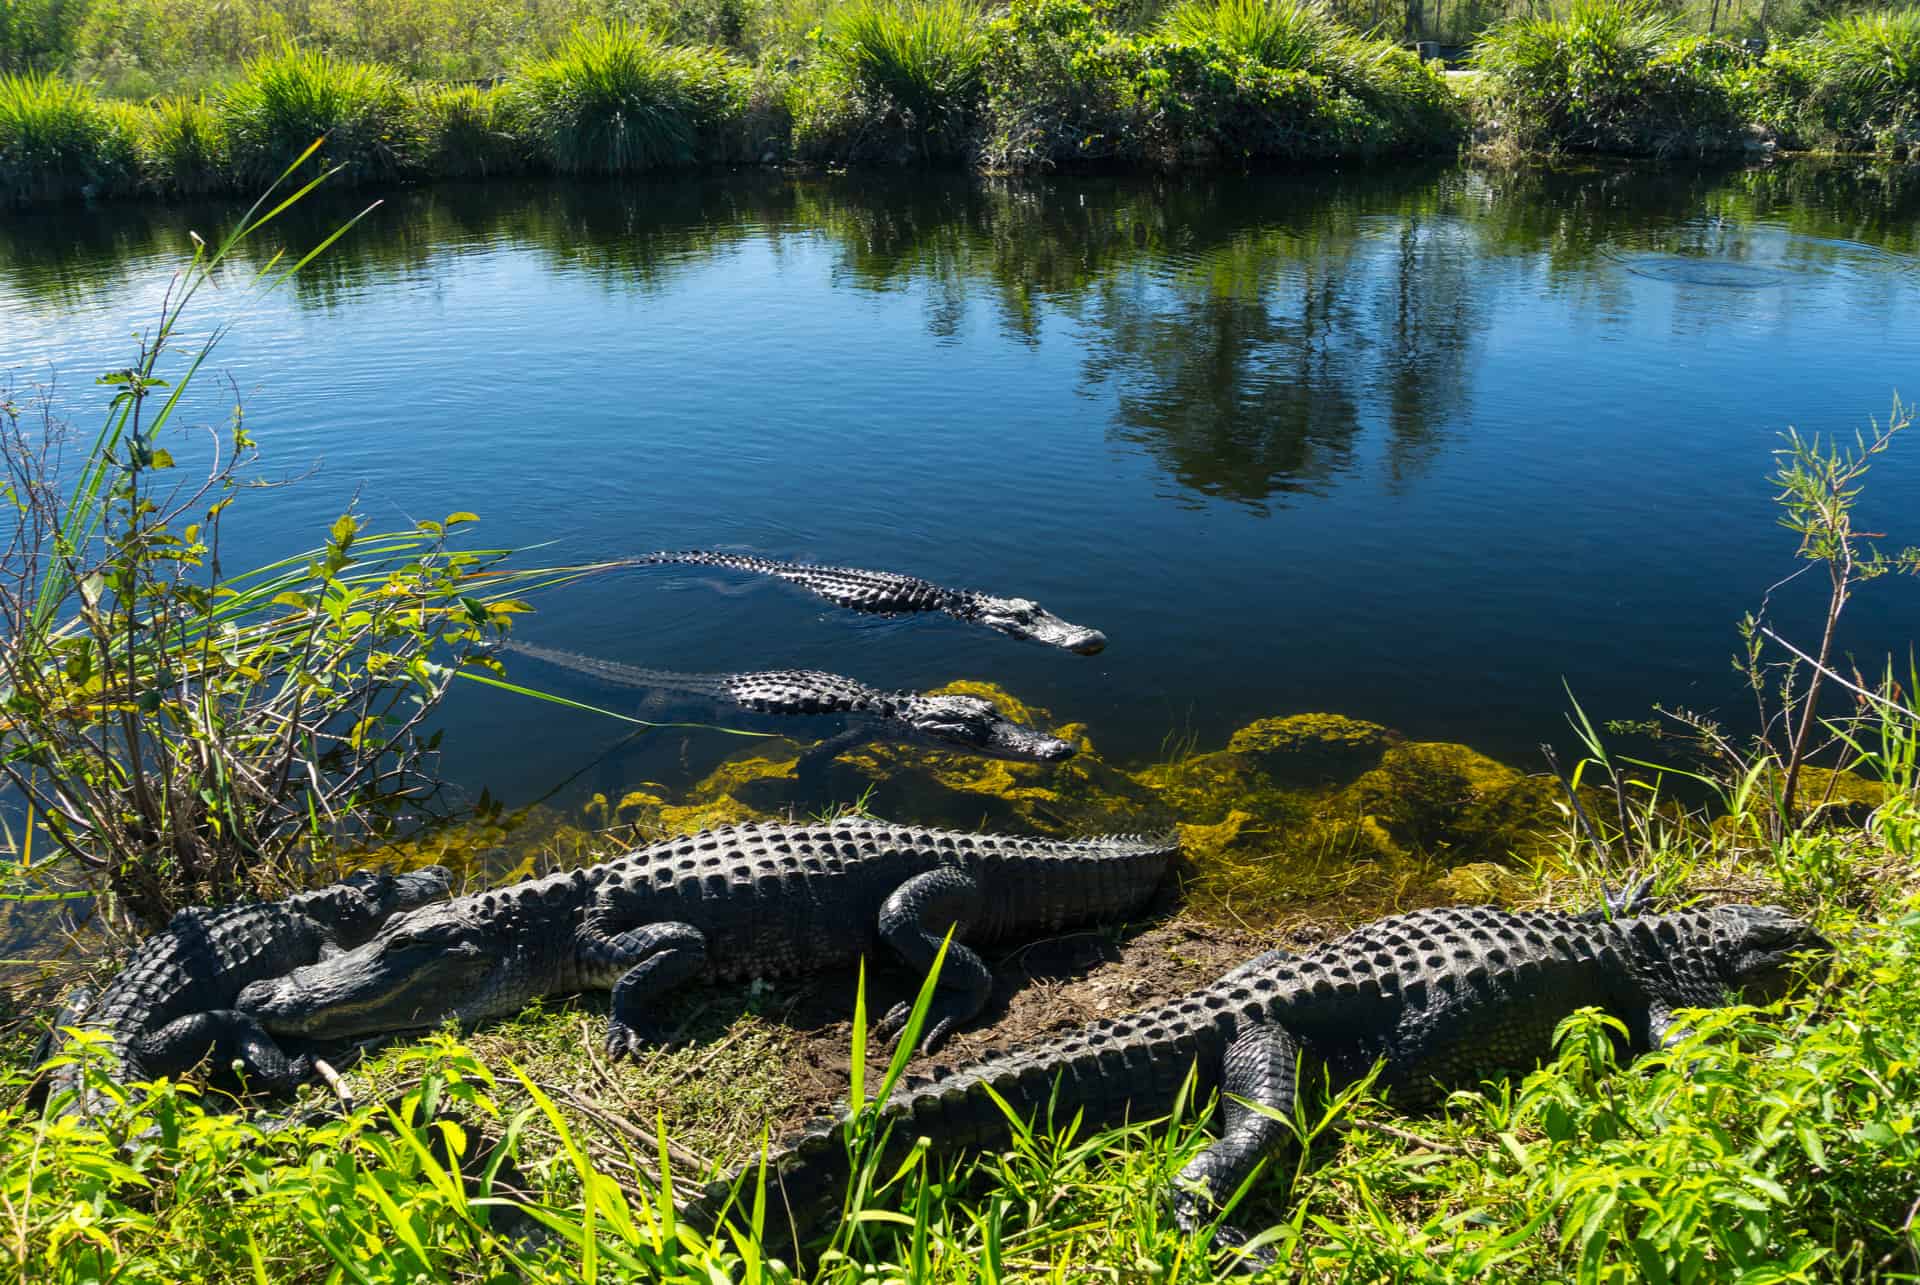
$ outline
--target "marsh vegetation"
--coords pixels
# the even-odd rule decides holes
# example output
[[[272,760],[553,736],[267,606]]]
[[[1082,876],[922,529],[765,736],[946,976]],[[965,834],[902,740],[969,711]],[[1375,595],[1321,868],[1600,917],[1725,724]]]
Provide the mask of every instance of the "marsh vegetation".
[[[1050,985],[1023,985],[993,1027],[963,1038],[959,1056],[1011,1035],[1039,1037],[1188,988],[1268,945],[1302,946],[1388,909],[1459,900],[1587,910],[1603,890],[1644,875],[1666,905],[1732,899],[1779,903],[1813,918],[1841,948],[1833,970],[1779,1005],[1702,1013],[1670,1050],[1622,1068],[1607,1019],[1586,1014],[1564,1025],[1555,1061],[1519,1081],[1453,1097],[1443,1113],[1409,1118],[1366,1088],[1302,1108],[1300,1167],[1264,1175],[1243,1195],[1238,1220],[1266,1227],[1287,1273],[1327,1279],[1896,1279],[1920,1269],[1913,1215],[1920,1151],[1920,734],[1912,668],[1838,672],[1830,642],[1855,596],[1910,592],[1920,553],[1860,529],[1858,498],[1911,430],[1902,408],[1861,435],[1783,440],[1770,479],[1787,532],[1778,553],[1823,581],[1824,611],[1770,606],[1740,628],[1739,667],[1757,711],[1751,727],[1730,727],[1685,710],[1655,711],[1661,756],[1629,757],[1577,707],[1557,780],[1336,714],[1255,719],[1218,745],[1171,742],[1160,763],[1115,766],[1090,741],[1062,774],[921,750],[871,750],[843,760],[842,802],[930,816],[955,806],[1042,831],[1165,817],[1180,824],[1193,875],[1161,921],[1054,948]],[[1173,1119],[1091,1132],[1072,1120],[1022,1121],[1013,1147],[956,1164],[878,1168],[863,1141],[843,1216],[802,1264],[767,1261],[750,1192],[736,1225],[711,1239],[677,1222],[673,1198],[836,1096],[883,1098],[907,1065],[872,1049],[864,1015],[901,992],[885,969],[827,978],[808,991],[762,985],[688,996],[674,1016],[688,1043],[634,1065],[609,1066],[594,1051],[591,1005],[554,1004],[458,1040],[449,1033],[390,1051],[356,1071],[361,1105],[309,1099],[291,1128],[276,1128],[188,1085],[162,1084],[96,1119],[45,1116],[30,1100],[26,1056],[59,986],[111,957],[17,982],[0,1093],[0,1180],[9,1268],[23,1281],[348,1280],[1022,1280],[1079,1268],[1176,1280],[1214,1280],[1221,1266],[1205,1236],[1177,1230],[1159,1193],[1207,1138],[1209,1103],[1187,1102]],[[106,428],[64,468],[40,449],[59,439],[10,402],[6,443],[20,528],[8,590],[6,762],[28,811],[9,872],[11,896],[102,893],[106,919],[150,920],[183,898],[224,897],[310,879],[338,861],[418,862],[497,846],[514,818],[483,804],[465,826],[393,838],[390,808],[418,812],[423,725],[463,651],[524,613],[519,597],[567,573],[506,570],[505,550],[457,552],[461,511],[374,537],[348,512],[310,553],[238,574],[219,560],[232,466],[175,490],[178,397],[212,355],[203,342],[178,351],[180,311],[242,242],[233,237],[189,265],[161,325],[101,387]],[[680,792],[602,798],[589,824],[547,828],[525,853],[528,868],[578,864],[648,833],[780,810],[788,747],[761,742]],[[252,448],[239,421],[216,434],[223,462]],[[1048,713],[978,686],[1023,721],[1053,727]],[[1003,981],[1048,969],[1023,954],[1000,962]],[[291,266],[267,254],[264,285]]]
[[[868,0],[780,7],[733,0],[602,13],[585,4],[454,14],[423,7],[235,6],[213,25],[158,0],[132,6],[16,5],[0,33],[0,196],[11,203],[145,193],[174,196],[255,189],[322,136],[322,159],[355,183],[499,175],[523,171],[626,173],[695,165],[800,162],[818,166],[966,164],[994,169],[1255,167],[1317,159],[1453,152],[1476,119],[1518,148],[1672,154],[1737,150],[1761,137],[1786,146],[1907,154],[1920,102],[1920,10],[1872,10],[1775,23],[1776,44],[1759,53],[1720,30],[1717,5],[1705,35],[1678,14],[1630,0],[1575,0],[1567,10],[1489,16],[1474,32],[1478,79],[1464,95],[1402,44],[1390,24],[1312,0],[1188,0],[1172,6],[1025,0],[993,12],[960,0]]]

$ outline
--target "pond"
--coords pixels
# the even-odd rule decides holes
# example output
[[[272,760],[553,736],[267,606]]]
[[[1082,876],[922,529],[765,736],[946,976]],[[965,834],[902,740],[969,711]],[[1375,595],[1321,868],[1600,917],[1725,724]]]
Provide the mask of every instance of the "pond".
[[[1796,565],[1765,480],[1783,430],[1854,433],[1920,384],[1920,176],[1800,163],[1746,171],[1354,169],[1275,177],[1150,181],[703,177],[638,184],[444,187],[393,194],[289,290],[233,316],[229,289],[198,320],[236,320],[219,352],[273,476],[318,475],[240,500],[229,531],[231,565],[308,546],[351,495],[376,527],[471,508],[488,543],[545,544],[542,562],[701,546],[880,568],[1027,596],[1112,640],[1098,657],[1071,656],[938,618],[879,621],[848,615],[781,585],[695,568],[631,569],[546,594],[518,631],[528,641],[683,672],[809,666],[906,689],[981,678],[1085,728],[1106,759],[1142,765],[1269,715],[1330,710],[1538,769],[1543,739],[1567,744],[1565,683],[1595,718],[1642,718],[1656,700],[1744,717],[1732,624]],[[0,368],[17,382],[52,379],[92,427],[99,370],[125,364],[194,228],[212,234],[230,210],[104,206],[10,215],[0,225]],[[685,783],[741,744],[717,732],[677,728],[644,736],[595,716],[472,689],[448,710],[448,778],[511,801]],[[1858,596],[1842,641],[1870,668],[1920,633],[1920,594],[1883,582]],[[1863,525],[1920,541],[1920,438],[1892,453],[1871,477]],[[643,717],[769,725],[515,662],[516,678]],[[349,194],[287,216],[274,243],[306,247],[367,200]],[[1817,604],[1805,579],[1774,596],[1775,620],[1810,637]],[[209,384],[196,414],[220,423],[229,397]]]

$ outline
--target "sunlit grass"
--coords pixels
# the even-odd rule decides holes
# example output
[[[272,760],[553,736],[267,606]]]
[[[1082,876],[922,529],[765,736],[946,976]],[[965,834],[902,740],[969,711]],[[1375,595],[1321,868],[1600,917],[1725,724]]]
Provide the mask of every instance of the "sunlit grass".
[[[233,179],[243,186],[259,185],[272,178],[317,139],[325,138],[317,163],[339,168],[346,182],[398,177],[415,158],[405,86],[398,74],[384,66],[339,59],[323,52],[289,47],[247,63],[243,77],[220,98],[219,111],[231,142]]]
[[[84,194],[107,194],[131,183],[135,170],[134,148],[125,112],[101,100],[88,88],[52,74],[0,74],[0,204],[64,198]]]
[[[713,48],[667,45],[643,29],[623,24],[609,24],[576,31],[552,57],[523,65],[511,93],[534,150],[557,172],[572,174],[617,174],[692,163],[701,159],[701,137],[738,111],[745,89],[746,69],[726,54]]]

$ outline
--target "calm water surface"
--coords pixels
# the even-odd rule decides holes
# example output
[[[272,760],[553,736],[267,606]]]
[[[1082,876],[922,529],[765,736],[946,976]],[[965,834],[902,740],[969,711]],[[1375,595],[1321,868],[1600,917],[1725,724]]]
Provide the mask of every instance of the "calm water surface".
[[[1497,175],[1455,169],[1163,183],[700,179],[631,186],[441,188],[392,196],[297,286],[248,310],[220,350],[273,474],[320,473],[285,490],[243,497],[229,532],[233,562],[308,546],[352,492],[376,526],[473,508],[489,543],[551,542],[541,559],[592,559],[661,547],[721,546],[885,568],[1027,595],[1113,639],[1098,658],[1071,657],[942,620],[869,622],[739,576],[671,569],[628,572],[546,595],[521,636],[633,663],[692,671],[810,665],[895,687],[986,677],[1089,728],[1109,756],[1154,758],[1171,732],[1212,744],[1262,714],[1334,709],[1537,766],[1539,741],[1565,738],[1563,679],[1596,717],[1640,717],[1654,700],[1742,712],[1729,666],[1733,621],[1794,563],[1764,479],[1785,428],[1851,433],[1920,381],[1920,178],[1870,170],[1785,167],[1710,176],[1622,171]],[[0,372],[57,384],[96,423],[94,373],[129,360],[128,333],[153,313],[190,228],[213,232],[225,210],[106,208],[6,216],[0,223]],[[665,733],[601,760],[624,730],[604,719],[471,692],[450,711],[453,779],[526,800],[584,768],[583,789],[685,776],[740,742],[708,732]],[[1868,662],[1920,634],[1920,592],[1883,581],[1858,597],[1845,642]],[[1920,438],[1875,470],[1864,525],[1920,541]],[[519,671],[570,695],[653,716],[688,713],[529,667]],[[275,245],[307,246],[360,201],[290,218]],[[1775,615],[1810,635],[1814,603],[1789,589]],[[229,316],[236,288],[213,299],[200,324]],[[226,407],[210,383],[199,418],[219,423]]]

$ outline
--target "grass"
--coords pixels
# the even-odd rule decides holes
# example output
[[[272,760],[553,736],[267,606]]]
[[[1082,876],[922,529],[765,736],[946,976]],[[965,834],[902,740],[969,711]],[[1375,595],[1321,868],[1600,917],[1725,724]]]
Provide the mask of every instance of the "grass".
[[[1290,71],[1308,71],[1325,67],[1346,33],[1316,0],[1184,0],[1166,13],[1158,29],[1171,38],[1193,44],[1213,43],[1267,67]]]
[[[1622,1069],[1602,1017],[1567,1022],[1555,1060],[1510,1086],[1456,1095],[1442,1115],[1408,1116],[1368,1091],[1302,1117],[1311,1161],[1260,1178],[1245,1198],[1241,1221],[1275,1228],[1274,1249],[1305,1279],[1463,1281],[1546,1280],[1897,1279],[1919,1249],[1907,1223],[1920,1147],[1908,1116],[1920,1090],[1920,802],[1908,787],[1854,831],[1811,826],[1775,844],[1734,839],[1764,825],[1695,825],[1667,808],[1645,813],[1658,845],[1643,854],[1667,897],[1710,882],[1811,913],[1844,945],[1831,975],[1775,1008],[1705,1012],[1675,1048]],[[258,1263],[269,1279],[492,1280],[786,1280],[787,1266],[766,1261],[753,1233],[763,1120],[799,1113],[788,1075],[793,1037],[765,1016],[693,1020],[694,1044],[614,1069],[595,1058],[598,1013],[560,1005],[457,1041],[445,1035],[393,1051],[357,1075],[373,1103],[272,1136],[167,1084],[102,1125],[48,1124],[15,1105],[0,1108],[0,1175],[29,1277],[41,1281],[192,1279]],[[941,1282],[1038,1279],[1066,1264],[1177,1282],[1217,1278],[1203,1241],[1174,1227],[1159,1193],[1210,1137],[1198,1102],[1169,1118],[1098,1130],[1047,1120],[951,1170],[914,1161],[878,1171],[870,1138],[858,1153],[849,1197],[863,1213],[832,1230],[834,1254],[805,1264],[802,1279],[849,1282],[885,1277]],[[664,1192],[690,1196],[711,1164],[747,1165],[736,1223],[714,1239],[680,1223]],[[1585,903],[1584,877],[1615,878],[1569,836],[1562,869],[1534,889],[1543,901]],[[1912,764],[1913,728],[1893,719],[1864,769]],[[857,1003],[848,1064],[866,1067]],[[115,1140],[158,1127],[152,1143],[118,1154]],[[890,1065],[868,1077],[880,1100]]]
[[[155,99],[138,118],[137,147],[144,181],[149,187],[180,196],[197,196],[226,190],[230,183],[231,161],[227,121],[204,97]]]
[[[512,101],[534,149],[557,172],[568,174],[616,174],[661,167],[689,165],[712,156],[708,151],[743,105],[746,70],[728,55],[710,47],[668,45],[639,28],[617,23],[575,31],[552,57],[523,65],[512,90]]]
[[[15,204],[143,192],[174,197],[254,190],[316,137],[327,139],[316,163],[337,166],[347,184],[497,176],[534,171],[595,175],[761,160],[833,165],[974,165],[993,170],[1241,167],[1455,149],[1467,137],[1472,117],[1520,152],[1703,153],[1747,147],[1757,127],[1785,145],[1902,154],[1920,150],[1920,8],[1847,13],[1758,57],[1731,39],[1689,36],[1674,11],[1637,0],[1582,0],[1497,21],[1478,42],[1476,87],[1467,96],[1392,40],[1356,32],[1356,9],[1319,0],[1179,0],[1171,6],[1019,0],[990,15],[973,0],[638,0],[608,21],[598,0],[551,0],[450,11],[445,0],[374,0],[354,23],[328,7],[287,9],[276,0],[225,10],[204,24],[186,0],[128,0],[113,16],[74,0],[90,17],[63,37],[8,35],[0,65],[64,67],[64,73],[15,70],[0,82],[0,199]],[[435,76],[496,75],[496,84],[447,84]],[[102,97],[101,83],[146,99],[141,105]],[[240,50],[278,50],[237,63]]]
[[[416,106],[421,123],[423,165],[430,173],[456,178],[482,178],[513,173],[525,168],[525,144],[517,125],[515,109],[502,90],[471,86],[425,88],[418,91]]]
[[[322,168],[337,169],[347,183],[390,180],[412,168],[417,152],[406,90],[401,76],[384,66],[349,61],[320,52],[289,47],[246,64],[242,78],[221,97],[220,112],[229,143],[233,178],[242,188],[256,188],[270,181],[317,139],[326,139],[314,163]]]
[[[49,73],[0,74],[0,196],[15,204],[113,192],[130,184],[135,171],[134,145],[126,115],[98,99],[90,90]]]
[[[825,56],[866,93],[887,99],[914,117],[924,131],[963,123],[978,105],[987,46],[979,9],[964,0],[854,0],[834,10],[827,29]]]

